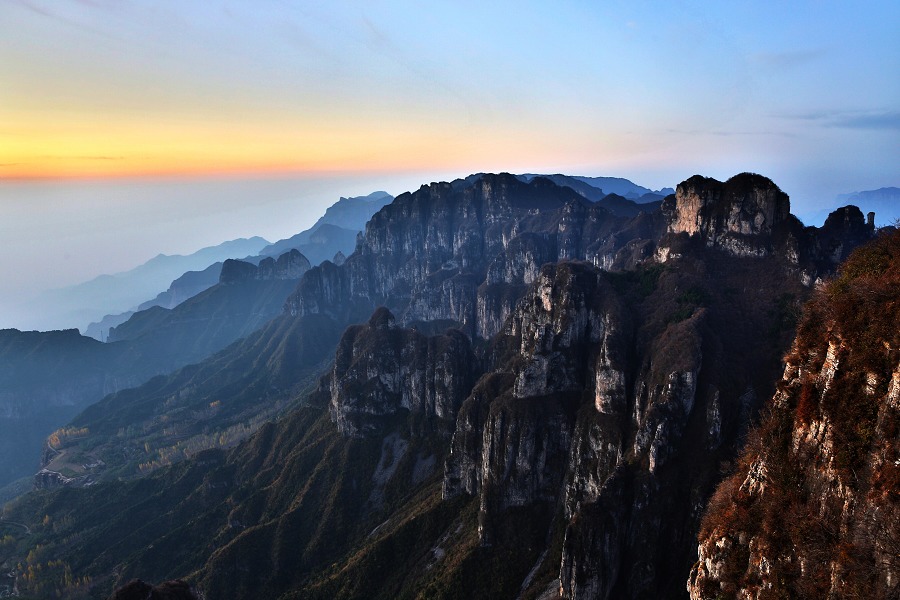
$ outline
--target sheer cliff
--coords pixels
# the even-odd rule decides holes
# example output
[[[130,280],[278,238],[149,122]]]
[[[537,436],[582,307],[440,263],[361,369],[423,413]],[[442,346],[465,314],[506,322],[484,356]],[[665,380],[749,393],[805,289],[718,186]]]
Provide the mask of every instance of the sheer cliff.
[[[312,269],[285,304],[291,315],[323,313],[345,322],[364,321],[376,306],[386,305],[402,323],[443,319],[459,322],[468,334],[487,339],[496,333],[511,309],[515,299],[534,278],[541,264],[566,259],[586,260],[607,267],[630,264],[643,257],[640,241],[656,239],[664,227],[657,213],[645,213],[633,218],[617,217],[602,206],[591,203],[572,190],[539,177],[526,184],[510,174],[480,176],[471,181],[432,184],[400,196],[372,217],[355,253],[340,267],[327,263]]]
[[[854,252],[834,280],[818,291],[806,309],[781,379],[760,426],[753,433],[732,474],[718,488],[705,515],[700,532],[699,559],[691,571],[688,589],[693,599],[723,597],[766,598],[778,596],[811,598],[897,598],[900,588],[900,384],[900,234],[893,232]]]
[[[185,577],[210,597],[271,598],[521,597],[630,598],[684,596],[705,504],[721,477],[723,465],[734,459],[763,398],[773,396],[801,303],[811,292],[811,283],[831,273],[845,251],[874,234],[854,211],[844,210],[829,229],[805,228],[789,214],[788,199],[766,178],[745,173],[725,182],[683,183],[659,210],[622,218],[545,179],[490,175],[425,186],[378,211],[343,266],[328,262],[306,271],[275,324],[199,365],[107,400],[77,423],[116,442],[133,434],[149,447],[131,444],[136,464],[151,454],[155,435],[182,435],[170,407],[189,417],[197,435],[216,429],[207,411],[266,407],[272,364],[297,393],[315,367],[300,355],[328,356],[330,364],[304,402],[236,446],[205,450],[137,479],[102,478],[94,486],[40,491],[9,508],[7,517],[32,527],[32,536],[0,559],[30,565],[20,549],[44,545],[32,559],[51,556],[106,591],[135,577],[156,581]],[[142,427],[128,431],[126,409],[142,411]],[[271,348],[293,361],[262,359]]]

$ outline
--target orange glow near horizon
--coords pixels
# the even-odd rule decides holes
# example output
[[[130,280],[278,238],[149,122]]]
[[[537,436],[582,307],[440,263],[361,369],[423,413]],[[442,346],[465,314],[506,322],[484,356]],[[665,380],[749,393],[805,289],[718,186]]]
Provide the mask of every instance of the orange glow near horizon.
[[[106,178],[138,176],[208,174],[239,172],[320,171],[339,169],[347,158],[363,169],[383,166],[362,156],[344,153],[327,141],[306,145],[295,142],[268,143],[257,141],[246,135],[225,135],[215,132],[176,132],[167,139],[157,132],[84,132],[30,136],[16,140],[0,142],[0,177],[7,179]]]
[[[584,163],[587,156],[593,161],[613,161],[631,141],[611,131],[577,136],[559,136],[560,121],[532,119],[527,127],[511,119],[486,119],[440,106],[409,106],[400,111],[374,103],[357,105],[336,99],[329,103],[321,98],[309,106],[266,107],[249,99],[244,103],[204,103],[194,98],[180,106],[170,102],[140,105],[120,98],[115,91],[105,98],[105,111],[100,103],[79,102],[68,105],[28,102],[24,97],[0,110],[0,180],[114,178],[157,176],[251,175],[357,173],[388,173],[422,171],[471,171],[566,167]]]
[[[458,130],[451,135],[436,123],[361,122],[353,119],[334,120],[290,119],[278,123],[266,118],[246,119],[133,119],[117,114],[101,120],[95,115],[31,115],[7,120],[0,142],[0,179],[64,179],[245,174],[398,172],[464,169],[471,165],[495,163],[499,155],[510,165],[528,164],[545,152],[546,141],[534,132],[496,131],[481,139],[470,131]]]

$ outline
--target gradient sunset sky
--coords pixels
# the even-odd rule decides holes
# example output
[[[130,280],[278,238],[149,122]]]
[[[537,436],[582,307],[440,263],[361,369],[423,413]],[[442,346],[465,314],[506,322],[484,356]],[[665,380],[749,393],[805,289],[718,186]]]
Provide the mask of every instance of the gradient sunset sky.
[[[900,125],[900,11],[899,2],[731,2],[403,2],[28,0],[0,2],[0,103],[0,172],[5,178],[244,172],[303,172],[529,170],[647,173],[666,184],[699,170],[800,173],[848,182],[839,189],[878,184],[896,174]]]
[[[744,170],[767,174],[790,195],[796,214],[811,213],[841,193],[900,184],[900,1],[581,1],[559,2],[256,1],[0,0],[0,237],[19,254],[0,264],[0,279],[10,288],[39,280],[62,285],[133,266],[160,252],[186,252],[238,236],[286,237],[308,225],[339,197],[384,189],[396,195],[426,182],[484,171],[543,172],[627,177],[651,189],[674,185],[696,173],[724,179]],[[71,255],[67,268],[40,272],[43,256]],[[127,231],[129,244],[123,249],[120,232]]]

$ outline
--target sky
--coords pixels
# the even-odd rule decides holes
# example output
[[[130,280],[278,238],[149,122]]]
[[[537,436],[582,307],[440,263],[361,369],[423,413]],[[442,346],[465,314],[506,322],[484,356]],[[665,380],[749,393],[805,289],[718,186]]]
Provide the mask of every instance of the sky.
[[[427,182],[484,171],[542,172],[625,177],[652,189],[674,185],[696,173],[723,179],[747,170],[767,175],[791,196],[795,214],[810,214],[842,193],[900,184],[900,2],[892,1],[646,1],[486,2],[330,1],[0,0],[0,239],[8,250],[0,263],[0,299],[14,300],[23,289],[66,285],[133,266],[159,253],[185,253],[228,239],[258,235],[274,240],[303,230],[339,197],[384,189],[394,195]]]

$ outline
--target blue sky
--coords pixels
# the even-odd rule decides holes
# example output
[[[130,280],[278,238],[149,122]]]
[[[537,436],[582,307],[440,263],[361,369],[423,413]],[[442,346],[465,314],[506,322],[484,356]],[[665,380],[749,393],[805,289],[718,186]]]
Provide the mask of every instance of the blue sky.
[[[447,2],[127,2],[103,0],[17,0],[0,4],[0,81],[5,92],[0,108],[10,139],[0,146],[8,176],[29,165],[42,174],[253,171],[542,170],[644,176],[650,185],[670,184],[695,171],[724,177],[740,170],[762,170],[790,188],[794,181],[821,180],[822,190],[846,191],[896,178],[900,105],[900,3],[894,2]]]
[[[810,214],[840,193],[900,184],[900,2],[762,1],[585,2],[399,2],[0,0],[0,179],[27,181],[2,184],[0,216],[5,243],[28,252],[52,250],[77,213],[79,237],[65,248],[75,259],[66,270],[30,274],[32,287],[128,268],[160,252],[185,252],[236,236],[285,237],[309,224],[338,196],[365,193],[366,184],[397,194],[417,184],[479,171],[550,172],[627,177],[650,188],[672,186],[696,173],[723,179],[745,170],[768,175],[791,196],[796,214]],[[147,185],[102,187],[102,180],[138,177],[166,188],[168,182],[220,178],[261,183],[231,186],[228,202],[216,204],[216,185],[184,187],[181,193],[146,192]],[[173,223],[174,201],[192,204],[190,227]],[[90,223],[131,232],[127,249]],[[53,179],[53,202],[46,201],[47,184],[33,179]],[[0,276],[10,280],[11,263],[0,263]],[[98,181],[97,193],[85,193],[85,182]],[[296,187],[259,182],[293,179]],[[140,213],[142,228],[126,222]],[[292,206],[289,216],[275,206]]]

